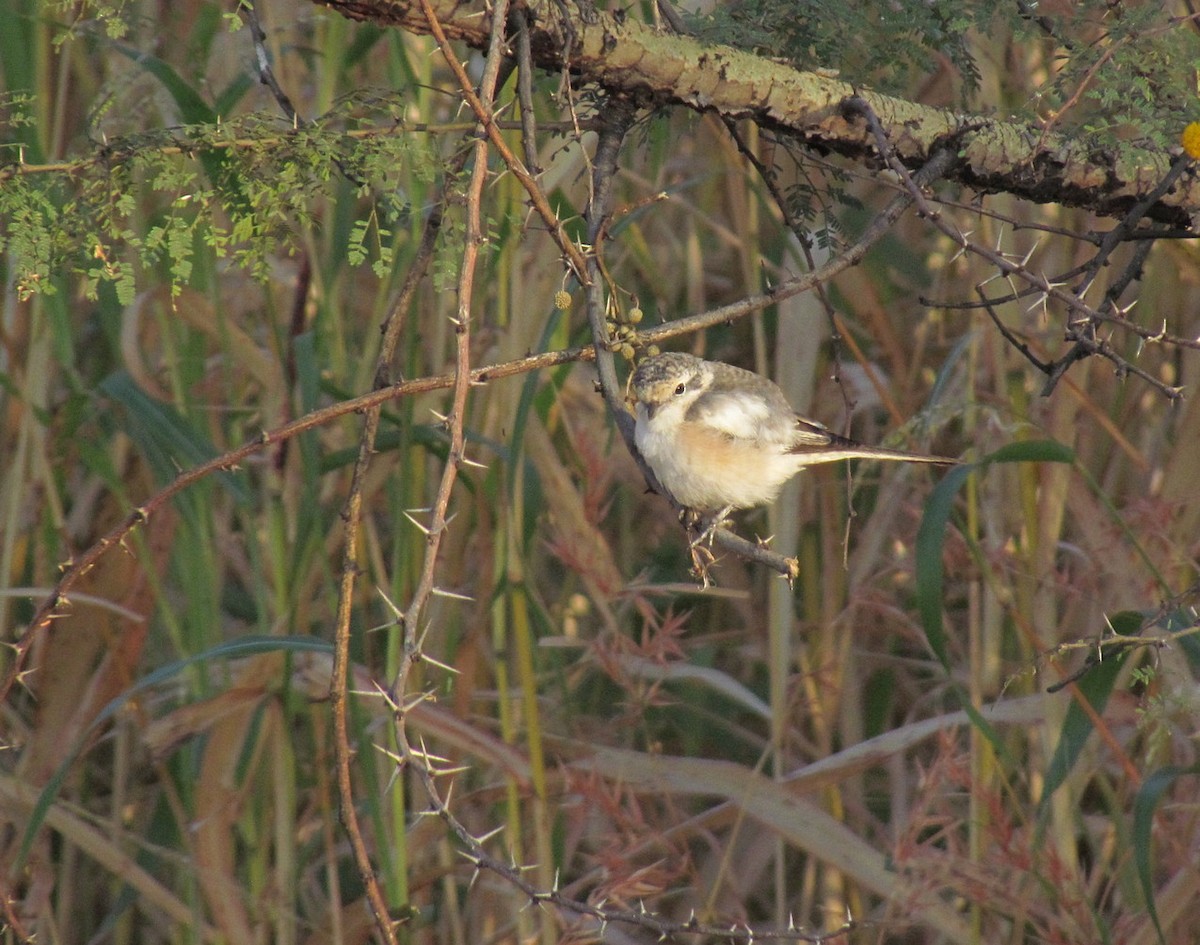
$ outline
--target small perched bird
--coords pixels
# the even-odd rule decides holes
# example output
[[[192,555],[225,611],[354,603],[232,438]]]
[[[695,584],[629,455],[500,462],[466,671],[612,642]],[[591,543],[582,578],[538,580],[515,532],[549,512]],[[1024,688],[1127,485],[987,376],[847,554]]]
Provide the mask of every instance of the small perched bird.
[[[679,503],[699,513],[716,512],[715,525],[732,511],[774,501],[785,482],[805,466],[853,458],[954,465],[957,460],[860,445],[796,414],[778,385],[754,372],[680,353],[666,353],[641,360],[630,381],[636,404],[635,440],[639,451],[660,482]]]

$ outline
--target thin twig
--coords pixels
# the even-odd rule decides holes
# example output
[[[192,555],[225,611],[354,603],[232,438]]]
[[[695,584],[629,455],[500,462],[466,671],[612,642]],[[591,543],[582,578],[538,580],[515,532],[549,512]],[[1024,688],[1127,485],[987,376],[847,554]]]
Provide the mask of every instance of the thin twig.
[[[738,128],[736,120],[723,115],[723,123],[743,156],[757,172],[783,217],[784,222],[800,247],[809,271],[816,269],[816,261],[812,251],[812,237],[808,228],[792,213],[785,193],[780,189],[775,174],[760,160]],[[833,379],[842,395],[847,422],[854,411],[848,390],[842,382],[840,348],[842,336],[837,320],[835,310],[824,282],[817,282],[814,289],[828,321],[833,349]]]
[[[1067,323],[1066,338],[1075,343],[1065,356],[1053,364],[1042,393],[1047,397],[1072,363],[1093,354],[1099,354],[1113,363],[1119,374],[1133,373],[1170,400],[1180,399],[1181,389],[1168,385],[1123,357],[1106,341],[1095,336],[1095,327],[1102,322],[1116,324],[1147,341],[1171,343],[1165,331],[1155,332],[1130,322],[1119,309],[1108,313],[1085,304],[1076,293],[1067,290],[1028,268],[1028,257],[1015,260],[1002,252],[974,242],[955,226],[949,223],[924,195],[922,186],[907,170],[893,152],[882,124],[868,103],[860,97],[853,97],[841,103],[845,112],[863,115],[873,133],[880,156],[905,184],[920,213],[959,247],[988,261],[1006,278],[1018,278],[1036,288],[1044,300],[1052,298],[1061,303],[1075,316]],[[1178,339],[1179,346],[1200,348],[1200,339],[1192,341]]]
[[[639,910],[610,908],[603,902],[597,904],[571,899],[556,890],[541,890],[523,876],[521,867],[490,855],[479,840],[450,811],[436,784],[437,772],[416,753],[413,766],[431,800],[431,812],[440,818],[466,849],[462,854],[477,872],[487,870],[500,876],[527,895],[531,905],[551,905],[562,911],[588,917],[597,921],[602,939],[605,926],[615,923],[643,929],[656,934],[662,942],[674,936],[693,936],[752,944],[756,941],[803,941],[819,945],[839,939],[865,926],[850,919],[829,933],[813,933],[794,926],[786,929],[757,929],[743,923],[721,926],[698,922],[694,915],[684,922],[664,919],[643,908]]]
[[[240,5],[249,24],[260,82],[268,88],[294,130],[315,127],[315,122],[302,117],[275,75],[270,56],[266,47],[266,35],[258,16],[256,0],[247,0]],[[336,153],[331,159],[345,178],[356,186],[361,187],[364,183],[346,164]]]
[[[527,10],[517,9],[510,15],[515,25],[517,40],[517,88],[522,141],[525,165],[535,175],[541,174],[541,169],[537,163],[537,145],[536,141],[537,121],[533,98],[533,70],[528,18]]]
[[[977,291],[983,299],[983,304],[994,324],[1006,341],[1028,359],[1032,365],[1042,372],[1048,374],[1053,369],[1053,364],[1049,362],[1043,362],[1033,353],[1029,346],[1018,338],[1001,320],[991,300],[986,298],[981,288],[977,287]]]
[[[589,243],[593,249],[587,259],[589,288],[586,309],[594,345],[598,352],[596,360],[601,392],[611,415],[627,445],[633,442],[633,419],[625,407],[617,376],[606,325],[606,300],[602,275],[603,233],[612,204],[613,183],[617,173],[620,147],[636,116],[636,106],[624,97],[613,97],[599,110],[602,121],[592,162],[591,191],[585,214]]]
[[[466,229],[457,295],[457,311],[453,320],[456,338],[455,369],[452,405],[445,422],[450,440],[449,450],[426,530],[426,548],[421,573],[408,607],[400,619],[405,642],[400,665],[390,689],[400,707],[401,722],[408,675],[420,652],[419,621],[433,586],[439,549],[446,526],[446,512],[464,455],[466,399],[471,380],[469,359],[471,310],[478,251],[484,239],[480,219],[480,204],[487,175],[488,139],[481,136],[475,143],[473,166],[466,199]],[[499,0],[493,15],[493,37],[478,95],[473,95],[482,127],[488,122],[504,45],[503,34],[506,0]],[[457,73],[463,70],[448,44],[442,45],[442,52],[452,70]],[[439,30],[435,14],[428,0],[421,0],[421,6],[433,30]]]
[[[0,875],[0,908],[7,926],[15,937],[17,941],[31,945],[35,942],[35,938],[28,932],[14,908],[17,898],[10,893],[5,875]]]
[[[90,546],[82,555],[61,565],[62,576],[13,647],[15,653],[0,685],[0,703],[4,700],[22,672],[30,648],[53,621],[64,614],[70,591],[103,555],[118,545],[175,495],[216,473],[236,469],[244,460],[275,443],[325,425],[348,414],[368,411],[392,400],[452,387],[456,380],[452,373],[399,382],[325,407],[274,428],[232,450],[179,474],[173,482],[158,491]],[[910,193],[901,193],[869,224],[858,241],[839,256],[814,271],[780,282],[767,292],[638,333],[640,343],[651,344],[741,318],[803,292],[860,261],[875,242],[882,238],[913,200]],[[547,352],[473,369],[470,375],[473,385],[578,361],[591,361],[596,357],[595,347],[591,346]],[[936,180],[953,161],[953,150],[938,151],[912,179],[919,187]],[[718,543],[740,554],[753,549],[753,544],[722,530],[717,535]]]
[[[240,5],[240,11],[246,16],[255,50],[256,64],[261,83],[269,89],[279,106],[294,125],[298,125],[301,121],[298,111],[276,78],[266,46],[266,35],[258,16],[257,2],[246,2]]]
[[[703,313],[674,320],[654,329],[638,332],[638,342],[645,344],[655,343],[682,334],[688,334],[733,321],[809,290],[862,261],[871,247],[890,231],[896,221],[915,202],[912,193],[901,192],[867,226],[860,237],[843,252],[817,268],[778,283],[767,291]],[[955,158],[954,149],[939,149],[913,177],[915,184],[923,187],[937,179],[952,165]]]
[[[459,82],[464,98],[483,128],[488,138],[509,170],[527,192],[534,208],[548,228],[555,242],[582,284],[587,284],[587,264],[583,252],[570,239],[539,184],[512,151],[502,135],[490,108],[480,99],[465,69],[458,60],[449,41],[428,0],[420,0],[421,9],[428,22],[430,29],[450,68]]]
[[[450,437],[450,449],[433,508],[422,575],[409,608],[401,622],[404,637],[402,667],[392,691],[402,693],[407,672],[419,650],[415,628],[433,584],[433,575],[445,523],[445,513],[463,455],[466,397],[469,381],[470,312],[476,259],[482,239],[479,205],[487,172],[487,140],[480,137],[475,140],[473,173],[468,187],[466,235],[458,294],[458,309],[454,321],[457,338],[453,406],[447,421]],[[366,884],[377,928],[389,944],[396,942],[395,930],[354,815],[354,800],[349,769],[350,756],[345,703],[346,669],[349,657],[349,622],[355,572],[354,552],[361,513],[361,479],[357,479],[347,507],[342,593],[339,602],[337,656],[331,690],[341,696],[334,701],[337,729],[338,780],[342,811],[362,878]],[[384,330],[384,340],[377,368],[377,380],[386,370],[399,337],[403,317],[420,275],[411,274],[401,295],[404,305],[395,307]],[[373,447],[380,411],[377,407],[366,418],[355,477],[366,469]],[[500,62],[500,36],[496,36],[479,93],[484,101],[491,104]],[[423,271],[432,257],[441,220],[441,215],[427,224],[421,249]],[[461,161],[470,152],[463,148]]]
[[[395,943],[395,933],[357,818],[351,770],[352,752],[348,724],[348,670],[350,663],[351,619],[358,566],[355,550],[358,546],[362,515],[362,492],[370,462],[375,453],[375,444],[383,401],[364,410],[363,428],[359,440],[359,449],[343,511],[342,560],[335,628],[334,666],[330,683],[330,695],[334,726],[334,747],[340,818],[346,833],[377,924],[386,941]],[[390,368],[406,315],[432,261],[444,218],[445,200],[471,152],[464,148],[458,150],[445,172],[440,196],[425,222],[421,240],[401,288],[385,322],[375,372],[376,386],[389,390]]]
[[[76,175],[95,167],[114,168],[125,162],[146,154],[161,156],[191,156],[200,150],[225,151],[264,150],[284,144],[289,139],[284,136],[222,138],[217,140],[190,138],[185,135],[187,128],[159,129],[160,139],[169,135],[171,143],[157,146],[145,145],[146,133],[113,139],[90,157],[68,161],[29,163],[20,159],[14,162],[0,162],[0,184],[11,178],[48,174]],[[469,133],[478,127],[475,121],[450,121],[446,122],[394,122],[384,127],[343,129],[336,133],[347,140],[367,140],[419,133],[439,135]],[[560,133],[592,130],[596,123],[590,119],[582,121],[545,121],[540,123],[541,131]],[[498,120],[494,124],[499,131],[521,130],[520,120]],[[211,131],[213,126],[203,126]]]

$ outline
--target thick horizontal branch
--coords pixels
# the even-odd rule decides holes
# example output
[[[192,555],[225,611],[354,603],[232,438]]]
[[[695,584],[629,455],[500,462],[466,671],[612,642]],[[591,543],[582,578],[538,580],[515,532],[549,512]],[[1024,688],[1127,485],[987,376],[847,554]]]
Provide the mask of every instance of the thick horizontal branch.
[[[1119,216],[1155,187],[1170,169],[1171,154],[1128,145],[1097,148],[1082,140],[1044,133],[1038,127],[961,114],[865,91],[825,75],[802,71],[748,52],[664,33],[631,18],[619,19],[593,9],[589,0],[527,0],[514,6],[529,16],[532,57],[540,67],[556,70],[563,68],[612,92],[634,96],[650,104],[675,103],[733,118],[749,118],[793,140],[858,159],[878,158],[866,121],[843,105],[854,96],[864,97],[884,125],[896,155],[910,168],[920,167],[939,146],[953,144],[958,159],[945,177],[983,192],[1005,192],[1032,201],[1082,207],[1101,215]],[[430,29],[417,0],[325,0],[325,4],[347,16],[424,34]],[[481,49],[487,44],[491,6],[481,0],[433,0],[433,7],[448,36]],[[1190,172],[1148,210],[1150,218],[1189,229],[1200,220],[1200,181]]]

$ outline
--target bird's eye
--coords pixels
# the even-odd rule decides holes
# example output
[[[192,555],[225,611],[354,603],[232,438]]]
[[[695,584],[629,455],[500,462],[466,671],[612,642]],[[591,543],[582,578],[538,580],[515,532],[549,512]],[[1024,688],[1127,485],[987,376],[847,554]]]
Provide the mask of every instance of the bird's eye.
[[[682,382],[677,385],[674,391],[674,395],[680,395],[684,393],[686,389],[686,384]]]

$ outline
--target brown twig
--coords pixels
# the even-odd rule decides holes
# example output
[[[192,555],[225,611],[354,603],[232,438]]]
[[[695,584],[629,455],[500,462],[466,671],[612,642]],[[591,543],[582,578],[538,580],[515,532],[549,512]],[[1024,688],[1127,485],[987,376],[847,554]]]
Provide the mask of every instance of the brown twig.
[[[997,329],[1008,343],[1025,357],[1035,368],[1044,373],[1048,373],[1052,367],[1052,363],[1043,361],[1036,356],[1028,345],[1019,339],[1003,322],[996,311],[992,300],[987,298],[980,287],[976,287],[976,290],[983,300],[983,305]]]
[[[454,384],[451,409],[445,420],[450,442],[448,455],[432,506],[429,524],[424,530],[426,541],[425,557],[415,591],[401,619],[404,640],[401,664],[390,687],[400,702],[400,729],[403,737],[403,703],[409,673],[421,650],[420,618],[433,586],[438,554],[446,526],[446,514],[451,494],[464,458],[466,399],[471,380],[469,357],[471,310],[478,250],[484,239],[480,222],[480,203],[487,174],[488,140],[480,137],[475,143],[473,167],[466,198],[466,230],[457,296],[457,312],[453,319],[456,341]],[[503,30],[506,2],[500,0],[493,16],[493,38],[478,96],[472,92],[473,105],[482,127],[487,124],[503,49]],[[454,72],[465,77],[465,72],[441,33],[439,39],[444,57]],[[429,0],[421,0],[422,8],[436,37],[441,32]]]
[[[343,511],[342,560],[335,628],[334,666],[330,683],[330,696],[334,726],[334,750],[340,819],[350,841],[351,849],[377,925],[386,942],[396,941],[385,899],[381,890],[357,818],[351,769],[352,751],[348,723],[348,671],[350,663],[351,618],[358,567],[355,553],[362,516],[362,491],[375,444],[383,402],[364,409],[364,420],[359,442],[359,449]],[[377,385],[385,385],[406,314],[432,260],[444,218],[445,196],[451,188],[450,183],[461,171],[470,152],[462,148],[447,169],[442,195],[426,221],[421,240],[405,280],[385,322],[375,373]]]
[[[433,36],[460,85],[464,98],[480,123],[489,140],[509,170],[527,192],[534,208],[544,222],[563,255],[582,284],[587,284],[587,264],[583,251],[571,241],[541,187],[512,151],[498,128],[490,107],[482,101],[464,68],[455,55],[452,47],[428,0],[420,0],[420,6]],[[505,17],[500,16],[500,24],[505,23]]]
[[[294,125],[299,125],[302,121],[298,111],[276,77],[266,47],[266,35],[258,15],[257,4],[253,2],[239,4],[239,12],[247,18],[255,52],[256,65],[261,83],[269,89],[279,106]]]
[[[1064,104],[1048,119],[1044,123],[1040,136],[1034,149],[1034,153],[1039,153],[1058,122],[1063,116],[1078,104],[1089,86],[1104,66],[1124,44],[1128,41],[1129,37],[1124,37],[1114,42],[1109,44],[1102,54],[1092,65],[1080,80],[1072,94]]]
[[[694,915],[684,922],[661,918],[643,907],[638,910],[611,908],[605,902],[593,903],[571,899],[556,889],[542,890],[523,876],[523,866],[493,856],[486,851],[481,840],[472,834],[452,813],[436,782],[438,777],[453,776],[453,770],[438,770],[437,765],[441,760],[434,757],[423,747],[419,750],[413,749],[409,760],[430,799],[430,813],[437,815],[466,849],[460,853],[477,873],[485,870],[500,876],[529,897],[532,906],[552,906],[560,910],[596,920],[601,939],[607,924],[620,924],[641,928],[659,936],[660,941],[683,935],[751,944],[756,941],[806,941],[817,945],[839,939],[864,926],[851,920],[829,933],[812,933],[793,926],[786,929],[758,929],[741,922],[725,927],[699,922]]]
[[[1096,309],[1084,303],[1076,292],[1069,291],[1028,268],[1029,256],[1018,259],[972,241],[930,204],[923,192],[922,185],[910,174],[893,152],[882,124],[868,103],[860,97],[853,97],[842,102],[845,112],[863,115],[874,135],[878,152],[889,168],[901,178],[920,213],[960,248],[988,261],[1002,277],[1019,279],[1036,288],[1043,302],[1051,298],[1063,304],[1073,315],[1066,327],[1066,339],[1075,343],[1066,355],[1051,364],[1043,394],[1047,396],[1072,364],[1092,354],[1099,354],[1112,362],[1120,374],[1133,373],[1171,400],[1178,400],[1182,389],[1171,387],[1119,354],[1108,341],[1097,336],[1095,329],[1101,323],[1117,324],[1146,341],[1167,342],[1166,331],[1154,332],[1128,321],[1121,310],[1108,312]],[[1180,340],[1181,347],[1200,347],[1200,341]],[[1167,176],[1178,175],[1173,165]]]
[[[35,938],[31,936],[14,909],[15,897],[10,893],[5,875],[0,875],[0,909],[8,928],[19,942],[33,945]]]
[[[537,146],[536,142],[537,122],[533,98],[533,69],[527,10],[519,9],[510,14],[515,26],[517,39],[517,88],[522,141],[525,165],[534,175],[542,173],[537,163]]]
[[[108,551],[120,546],[138,526],[144,524],[171,499],[189,487],[217,473],[236,470],[244,460],[273,445],[352,413],[369,411],[389,401],[432,391],[451,388],[456,381],[452,373],[399,382],[317,410],[263,433],[238,447],[182,473],[128,514],[78,557],[60,565],[62,575],[50,595],[43,600],[20,638],[11,645],[14,655],[0,685],[0,703],[5,700],[13,684],[22,674],[25,659],[36,640],[54,620],[63,615],[69,604],[68,595],[78,582]],[[547,352],[473,369],[470,374],[471,383],[477,384],[579,361],[594,360],[594,349],[590,346]]]
[[[605,319],[606,307],[603,272],[603,236],[611,209],[613,184],[618,168],[618,159],[621,145],[636,116],[636,108],[632,102],[622,97],[613,97],[599,110],[602,121],[592,162],[590,196],[585,212],[589,244],[593,248],[587,259],[589,288],[587,298],[586,311],[594,345],[598,352],[596,361],[601,392],[611,415],[627,445],[633,444],[633,419],[625,408],[620,385],[618,381]]]
[[[0,703],[4,700],[23,670],[25,660],[36,639],[68,607],[68,594],[85,572],[174,496],[215,473],[236,469],[242,461],[273,444],[326,424],[348,414],[372,410],[391,400],[452,387],[455,375],[445,374],[398,382],[312,412],[280,426],[183,473],[128,514],[79,557],[61,565],[62,575],[51,594],[42,602],[22,636],[13,644],[14,656],[0,686]],[[800,293],[858,263],[914,201],[910,193],[901,193],[875,218],[855,243],[839,256],[815,270],[778,283],[767,292],[638,333],[640,342],[647,345],[741,318]],[[594,345],[578,348],[546,352],[471,370],[471,383],[476,384],[579,361],[595,360]],[[920,187],[938,178],[954,159],[951,149],[937,152],[912,179]],[[739,554],[754,546],[724,531],[717,533],[718,542]]]
[[[347,673],[349,662],[350,620],[357,567],[354,555],[361,518],[362,484],[374,447],[381,405],[367,412],[352,484],[344,512],[343,563],[338,612],[334,671],[330,686],[335,720],[335,747],[341,815],[366,889],[376,925],[386,942],[396,943],[395,929],[355,815],[346,701]],[[474,164],[467,205],[467,233],[459,292],[459,309],[455,319],[457,343],[452,412],[447,422],[451,438],[451,449],[435,502],[422,578],[403,621],[404,655],[394,691],[403,691],[405,675],[418,648],[414,630],[431,588],[438,549],[445,522],[445,512],[463,452],[463,428],[466,394],[469,383],[470,302],[475,260],[482,237],[479,220],[479,204],[487,168],[487,139],[475,139]],[[410,301],[432,258],[443,218],[444,198],[426,224],[415,262],[385,326],[376,371],[377,382],[382,382],[388,371]],[[500,56],[489,57],[489,73],[482,86],[484,98],[491,102]],[[460,173],[471,151],[464,147],[451,170],[450,178]]]

